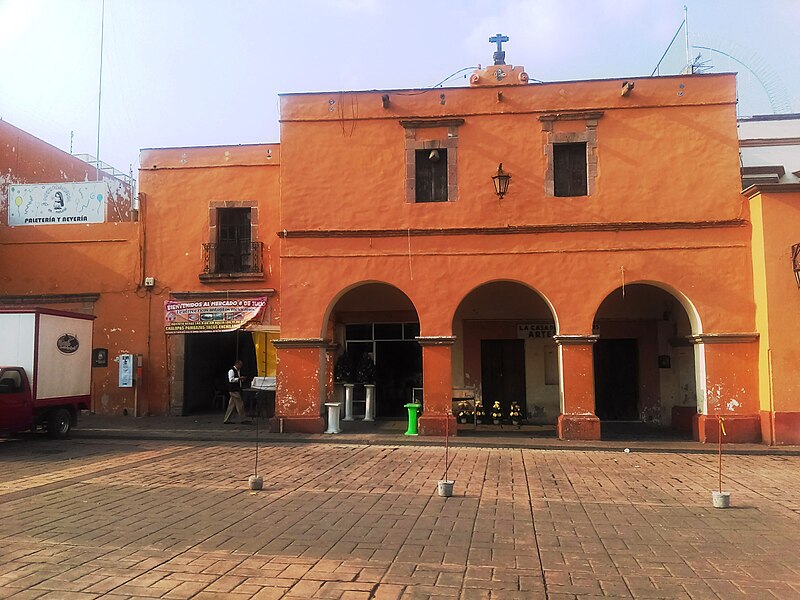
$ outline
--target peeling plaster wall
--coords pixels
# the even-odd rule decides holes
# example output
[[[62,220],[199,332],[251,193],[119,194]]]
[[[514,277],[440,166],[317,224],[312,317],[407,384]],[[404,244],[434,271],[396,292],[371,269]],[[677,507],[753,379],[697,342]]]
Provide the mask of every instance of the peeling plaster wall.
[[[0,119],[0,228],[8,225],[8,187],[13,184],[96,181],[98,177],[97,170],[87,163]],[[99,176],[108,184],[106,215],[106,222],[124,222],[132,220],[133,194],[132,188],[124,182],[102,171]]]
[[[93,339],[95,348],[108,348],[109,366],[92,368],[92,408],[100,414],[134,414],[134,390],[119,388],[116,358],[122,353],[144,353],[146,349],[146,307],[139,293],[139,223],[131,221],[132,189],[122,182],[103,174],[103,178],[111,184],[106,223],[8,227],[7,222],[8,186],[13,183],[40,183],[95,180],[97,171],[86,163],[5,122],[0,121],[0,306],[3,298],[13,297],[15,304],[22,297],[35,296],[29,303],[50,308],[95,314]],[[48,297],[73,294],[100,294],[96,301],[50,302]]]

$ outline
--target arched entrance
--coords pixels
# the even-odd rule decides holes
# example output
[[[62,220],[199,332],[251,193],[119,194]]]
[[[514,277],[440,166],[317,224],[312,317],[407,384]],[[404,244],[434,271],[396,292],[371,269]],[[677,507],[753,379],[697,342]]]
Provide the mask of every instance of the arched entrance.
[[[494,281],[473,289],[461,302],[455,312],[452,325],[455,338],[452,357],[452,377],[455,399],[461,394],[481,399],[487,414],[495,401],[499,401],[503,415],[508,416],[511,402],[519,402],[524,423],[555,425],[560,411],[560,392],[558,350],[553,338],[557,331],[557,322],[549,303],[529,286],[513,281]]]
[[[698,411],[698,397],[702,397],[699,373],[702,373],[702,348],[693,343],[691,336],[702,331],[699,317],[690,302],[679,293],[659,284],[635,283],[615,290],[605,298],[596,312],[594,328],[599,337],[593,348],[594,363],[595,413],[604,424],[603,434],[616,432],[614,423],[636,423],[673,429],[685,435],[691,435],[693,417]]]
[[[405,415],[404,404],[410,402],[415,393],[421,393],[422,383],[422,350],[416,339],[420,334],[420,327],[416,309],[407,295],[390,284],[370,282],[357,285],[343,292],[330,309],[326,325],[325,337],[334,341],[338,348],[331,364],[346,362],[349,368],[351,383],[364,383],[358,381],[359,365],[363,365],[365,356],[370,355],[375,365],[375,409],[377,418],[399,418]],[[355,386],[355,408],[363,407],[364,391],[363,386]]]

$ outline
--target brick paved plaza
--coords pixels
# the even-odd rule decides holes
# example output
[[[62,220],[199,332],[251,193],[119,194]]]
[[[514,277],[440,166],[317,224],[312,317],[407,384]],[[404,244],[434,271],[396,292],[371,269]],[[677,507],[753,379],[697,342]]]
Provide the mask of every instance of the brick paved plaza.
[[[437,448],[316,444],[271,444],[259,455],[266,488],[260,493],[246,489],[254,458],[252,446],[232,443],[181,443],[158,441],[75,440],[59,442],[30,438],[0,442],[0,598],[257,598],[631,598],[800,598],[800,456],[727,456],[725,465],[733,509],[710,509],[710,491],[716,484],[715,455],[457,448],[450,473],[456,481],[456,497],[441,499],[434,492],[444,464],[444,451]]]

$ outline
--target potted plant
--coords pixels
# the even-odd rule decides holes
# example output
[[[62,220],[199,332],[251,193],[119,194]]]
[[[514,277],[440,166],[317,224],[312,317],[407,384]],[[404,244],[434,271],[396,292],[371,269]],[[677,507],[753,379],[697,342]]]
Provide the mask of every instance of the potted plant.
[[[457,414],[458,422],[464,424],[469,422],[470,418],[473,418],[474,412],[470,404],[468,401],[460,401],[458,404],[458,412]]]
[[[370,385],[375,383],[375,365],[371,353],[367,352],[362,355],[356,368],[356,381],[361,384]]]
[[[483,422],[485,418],[485,413],[481,399],[476,399],[475,403],[474,414],[475,422]]]
[[[499,401],[495,401],[492,406],[492,410],[491,414],[492,420],[495,425],[499,425],[503,416],[501,407]]]
[[[353,372],[352,356],[345,350],[337,359],[334,368],[334,380],[338,383],[351,383]]]
[[[510,407],[509,416],[513,425],[519,425],[521,418],[521,407],[517,401],[511,403]]]

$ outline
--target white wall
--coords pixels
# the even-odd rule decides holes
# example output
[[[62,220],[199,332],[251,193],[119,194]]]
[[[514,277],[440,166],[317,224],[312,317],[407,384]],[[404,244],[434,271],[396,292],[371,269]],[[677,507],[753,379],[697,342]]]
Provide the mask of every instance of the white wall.
[[[37,398],[41,399],[80,395],[89,395],[91,391],[91,362],[93,321],[86,319],[81,319],[43,314],[40,316],[38,348]],[[65,333],[71,334],[78,338],[79,344],[78,350],[70,354],[64,354],[58,348],[56,342]]]
[[[800,178],[793,173],[800,171],[800,144],[794,143],[787,143],[783,145],[772,145],[746,146],[740,148],[743,167],[768,166],[783,166],[785,170],[784,176],[780,178],[780,183],[795,183],[800,182]],[[790,140],[794,138],[800,138],[800,119],[795,114],[794,118],[783,118],[775,120],[739,120],[739,137],[740,141],[751,140],[764,140],[777,139]]]
[[[529,422],[539,424],[555,424],[560,412],[560,398],[558,380],[558,362],[557,347],[553,339],[525,339],[526,404]],[[555,359],[556,384],[545,384],[546,364],[548,360],[552,363]]]
[[[30,381],[32,381],[34,350],[35,313],[14,313],[6,314],[0,313],[0,366],[19,366],[24,368]]]

